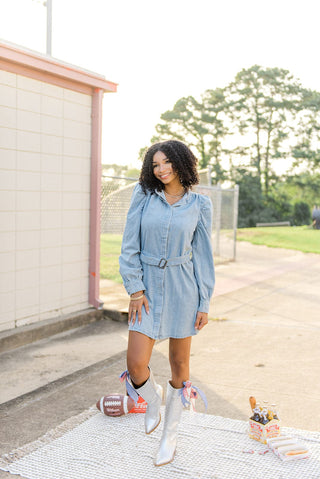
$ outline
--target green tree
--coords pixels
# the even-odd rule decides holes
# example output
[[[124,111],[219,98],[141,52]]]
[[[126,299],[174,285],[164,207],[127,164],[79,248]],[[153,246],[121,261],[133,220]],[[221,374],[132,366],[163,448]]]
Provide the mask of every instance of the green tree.
[[[232,171],[232,179],[234,183],[239,185],[239,199],[238,224],[239,228],[244,227],[254,227],[258,223],[268,223],[287,220],[292,220],[292,206],[290,202],[290,198],[284,191],[273,188],[269,196],[265,196],[262,191],[259,177],[244,167],[234,167]]]
[[[319,203],[320,179],[320,93],[306,89],[286,70],[278,68],[265,68],[255,65],[250,68],[241,70],[227,87],[206,90],[199,101],[191,96],[180,98],[172,109],[162,114],[152,142],[175,138],[189,144],[195,152],[200,161],[200,168],[211,167],[213,183],[222,182],[228,178],[240,185],[239,226],[253,226],[258,222],[268,222],[284,220],[296,221],[299,214],[306,216],[301,204],[295,207],[295,203],[304,203],[310,206]],[[280,178],[275,165],[281,160],[290,160],[294,167]],[[225,171],[226,160],[229,160],[229,171]],[[141,148],[140,157],[144,156],[146,148]]]
[[[271,218],[265,221],[267,222],[278,221],[292,221],[292,212],[293,208],[292,206],[291,199],[287,193],[287,192],[282,190],[278,188],[278,183],[276,183],[270,191],[268,196],[264,196],[264,209],[266,214]]]
[[[156,127],[157,134],[152,138],[152,142],[171,139],[175,139],[186,142],[192,147],[193,146],[197,151],[200,157],[200,167],[204,168],[208,165],[210,158],[208,154],[208,150],[206,138],[209,132],[205,124],[202,120],[202,106],[193,96],[188,96],[180,99],[176,102],[172,110],[167,111],[161,115],[161,122]]]
[[[224,89],[218,88],[214,90],[206,90],[202,97],[202,122],[208,126],[208,155],[210,158],[209,163],[212,167],[214,183],[222,182],[229,178],[222,166],[222,157],[230,151],[223,146],[223,141],[229,133],[226,120],[227,120],[228,103],[226,101]]]
[[[241,152],[251,157],[250,163],[255,169],[259,180],[265,194],[269,195],[270,183],[275,177],[272,167],[273,161],[279,158],[284,159],[289,154],[288,140],[293,118],[300,107],[302,95],[302,89],[300,85],[287,70],[276,68],[266,68],[256,65],[248,69],[241,70],[236,76],[235,80],[227,87],[230,119],[235,123],[235,130],[245,137],[246,141]]]
[[[306,171],[295,175],[286,175],[285,180],[275,186],[278,190],[286,194],[290,198],[291,202],[297,202],[301,201],[307,203],[311,207],[315,204],[320,203],[320,173],[312,174],[314,173]]]
[[[140,170],[136,168],[131,168],[125,171],[125,177],[130,178],[139,178],[140,174]]]
[[[303,225],[307,225],[311,223],[311,211],[309,206],[307,203],[300,201],[301,202],[296,202],[294,205],[293,218],[293,224],[297,226]]]
[[[303,95],[303,99],[298,117],[298,123],[295,136],[296,138],[296,142],[292,148],[292,155],[294,159],[293,167],[298,167],[301,172],[301,166],[314,173],[320,172],[320,93],[309,90],[304,90]]]
[[[260,214],[263,209],[263,199],[259,177],[243,167],[233,168],[232,176],[234,183],[239,185],[238,221],[238,228],[247,227],[254,227],[257,222],[261,221]]]
[[[227,178],[225,172],[221,165],[221,156],[223,152],[222,141],[228,131],[224,122],[226,117],[225,113],[227,106],[223,89],[219,89],[213,90],[207,90],[203,95],[200,102],[191,96],[181,98],[176,103],[173,109],[166,112],[161,115],[161,121],[156,127],[157,134],[152,138],[152,142],[170,139],[175,139],[186,142],[195,149],[198,155],[200,168],[205,168],[210,164],[212,167],[215,182],[222,181]]]
[[[119,165],[114,163],[112,164],[102,164],[102,175],[106,175],[111,174],[111,176],[115,175],[116,176],[123,176],[124,172],[128,169],[128,166],[124,165]]]

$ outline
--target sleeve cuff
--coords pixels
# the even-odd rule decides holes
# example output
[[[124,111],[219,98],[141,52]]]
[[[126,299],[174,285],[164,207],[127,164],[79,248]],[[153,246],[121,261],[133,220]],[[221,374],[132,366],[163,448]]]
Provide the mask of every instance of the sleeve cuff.
[[[127,292],[130,295],[142,290],[146,290],[144,283],[143,284],[142,280],[137,280],[133,282],[131,282],[129,283],[124,285]]]
[[[210,303],[210,301],[208,300],[200,300],[200,305],[199,303],[198,311],[206,313],[209,313]]]

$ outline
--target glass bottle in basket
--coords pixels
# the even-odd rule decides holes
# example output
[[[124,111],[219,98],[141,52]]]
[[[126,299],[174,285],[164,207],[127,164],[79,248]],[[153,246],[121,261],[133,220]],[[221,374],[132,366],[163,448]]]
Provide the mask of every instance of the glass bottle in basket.
[[[271,404],[271,408],[273,417],[273,419],[278,420],[279,420],[279,416],[277,410],[277,405],[275,404]]]
[[[269,422],[268,413],[268,408],[265,401],[264,400],[264,405],[261,412],[261,416],[260,423],[262,423],[264,425],[268,423]]]
[[[254,409],[253,410],[253,414],[250,419],[254,420],[252,421],[260,422],[261,420],[261,408],[259,403],[256,403],[256,405]]]

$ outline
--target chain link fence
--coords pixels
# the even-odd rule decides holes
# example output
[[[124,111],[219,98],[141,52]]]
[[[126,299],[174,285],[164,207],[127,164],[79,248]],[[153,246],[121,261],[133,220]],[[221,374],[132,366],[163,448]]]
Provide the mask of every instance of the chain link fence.
[[[123,234],[127,215],[133,190],[137,182],[137,179],[112,176],[102,176],[101,201],[101,234]]]
[[[219,186],[210,186],[210,172],[202,169],[199,173],[201,183],[193,188],[194,191],[206,195],[210,197],[213,205],[213,224],[212,239],[214,255],[216,264],[219,263],[236,259],[236,235],[238,216],[238,186],[228,189],[223,189]],[[101,234],[122,235],[125,227],[126,217],[129,208],[131,196],[138,179],[103,175],[102,179],[101,202]]]

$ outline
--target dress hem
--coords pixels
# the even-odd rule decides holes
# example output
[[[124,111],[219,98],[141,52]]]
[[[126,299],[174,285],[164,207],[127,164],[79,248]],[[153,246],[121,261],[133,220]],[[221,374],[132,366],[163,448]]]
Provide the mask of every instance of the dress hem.
[[[173,338],[171,339],[183,339],[197,335],[199,332],[200,331],[196,331],[187,335],[177,336],[179,335],[167,335],[159,337],[154,337],[145,333],[146,332],[138,331],[135,329],[130,329],[129,327],[129,331],[132,331],[137,332],[146,336],[151,339],[155,340],[155,341],[167,339]]]

